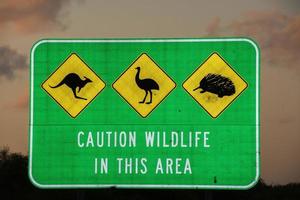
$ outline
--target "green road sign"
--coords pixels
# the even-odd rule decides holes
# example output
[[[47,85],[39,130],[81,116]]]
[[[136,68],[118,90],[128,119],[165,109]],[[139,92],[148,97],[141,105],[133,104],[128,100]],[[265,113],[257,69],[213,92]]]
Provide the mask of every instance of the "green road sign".
[[[246,189],[255,185],[259,178],[259,49],[253,41],[246,38],[220,38],[216,39],[48,39],[39,41],[32,47],[31,58],[29,152],[29,176],[34,185],[44,188],[87,188],[108,187],[137,188],[201,188],[224,189]]]

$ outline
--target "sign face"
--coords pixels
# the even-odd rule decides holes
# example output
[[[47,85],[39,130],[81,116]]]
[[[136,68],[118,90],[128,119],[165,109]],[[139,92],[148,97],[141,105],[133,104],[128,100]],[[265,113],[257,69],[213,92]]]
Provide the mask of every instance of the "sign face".
[[[79,57],[79,56],[73,53],[60,65],[56,71],[52,73],[49,77],[42,85],[43,89],[68,113],[71,117],[75,117],[105,88],[105,84]],[[80,78],[84,76],[84,79]],[[82,95],[82,97],[78,95]]]
[[[135,110],[143,117],[148,116],[166,97],[171,91],[175,88],[176,84],[148,55],[144,53],[137,58],[132,64],[116,81],[113,85],[113,87],[132,107]]]
[[[221,57],[217,53],[213,53],[184,83],[183,86],[186,90],[213,118],[215,118],[220,115],[223,110],[229,106],[246,88],[247,84]]]
[[[57,39],[41,40],[34,45],[31,52],[31,80],[29,140],[29,176],[35,186],[45,188],[87,188],[110,187],[135,188],[200,188],[223,189],[247,189],[255,185],[259,177],[259,50],[254,41],[244,38],[217,38],[213,39],[91,39]]]

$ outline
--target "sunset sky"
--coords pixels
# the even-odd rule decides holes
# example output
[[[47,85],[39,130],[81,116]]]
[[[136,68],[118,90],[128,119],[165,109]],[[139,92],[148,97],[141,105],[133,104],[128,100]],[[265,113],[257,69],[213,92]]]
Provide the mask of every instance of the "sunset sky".
[[[0,0],[0,7],[0,124],[2,130],[0,134],[0,146],[8,146],[12,152],[28,153],[28,127],[29,61],[30,49],[34,42],[43,38],[104,38],[173,37],[188,38],[242,36],[250,37],[257,41],[261,49],[261,178],[269,184],[284,184],[294,182],[300,182],[300,54],[300,0],[228,0],[224,1],[210,0],[106,0],[76,0],[72,1],[66,0],[57,1],[43,0]]]

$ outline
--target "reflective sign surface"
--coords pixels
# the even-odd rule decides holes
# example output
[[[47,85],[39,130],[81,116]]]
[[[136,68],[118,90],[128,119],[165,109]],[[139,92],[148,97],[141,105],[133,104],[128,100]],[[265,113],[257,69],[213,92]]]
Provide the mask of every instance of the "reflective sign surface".
[[[218,38],[211,39],[52,39],[39,41],[32,47],[31,60],[29,147],[29,175],[32,183],[39,187],[48,188],[91,188],[102,187],[147,188],[202,188],[225,189],[246,189],[252,187],[259,178],[259,49],[253,41],[245,38]]]

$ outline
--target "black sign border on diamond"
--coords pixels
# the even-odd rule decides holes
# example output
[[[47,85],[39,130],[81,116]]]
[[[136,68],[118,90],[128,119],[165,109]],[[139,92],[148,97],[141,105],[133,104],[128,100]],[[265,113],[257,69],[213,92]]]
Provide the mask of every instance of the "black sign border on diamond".
[[[146,118],[162,103],[169,95],[177,86],[176,82],[156,63],[147,53],[144,52],[140,54],[122,73],[123,74],[119,75],[117,79],[113,82],[112,87],[117,93],[118,95],[122,97],[122,99],[134,109],[142,118]],[[124,73],[128,71],[128,70],[142,55],[146,55],[160,70],[162,70],[167,77],[172,80],[172,81],[175,85],[167,94],[159,103],[155,106],[154,107],[146,116],[141,115],[124,97],[120,94],[114,86],[115,83],[121,78]]]
[[[248,84],[245,80],[245,79],[241,77],[241,76],[219,53],[215,51],[216,52],[211,53],[205,60],[205,61],[202,62],[199,67],[198,67],[184,80],[182,84],[182,88],[200,105],[210,116],[214,119],[218,118],[237,98],[248,88]],[[209,58],[216,53],[237,75],[240,78],[246,83],[246,86],[233,100],[216,116],[215,117],[210,114],[207,109],[204,108],[191,94],[188,90],[183,87],[184,83],[205,63],[206,63]]]
[[[41,84],[41,88],[62,108],[68,115],[74,119],[93,101],[105,88],[106,87],[106,83],[101,79],[93,69],[89,67],[89,66],[77,53],[73,52],[56,68],[56,70],[55,71],[51,73],[45,81]],[[76,55],[93,73],[104,83],[104,87],[95,95],[95,97],[90,100],[89,103],[84,106],[78,114],[73,117],[57,100],[53,97],[52,96],[47,90],[43,88],[44,83],[46,83],[53,74],[68,60],[72,55]]]

